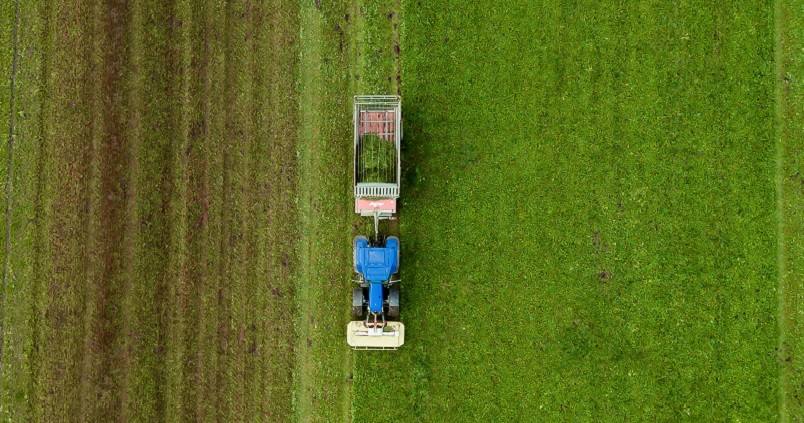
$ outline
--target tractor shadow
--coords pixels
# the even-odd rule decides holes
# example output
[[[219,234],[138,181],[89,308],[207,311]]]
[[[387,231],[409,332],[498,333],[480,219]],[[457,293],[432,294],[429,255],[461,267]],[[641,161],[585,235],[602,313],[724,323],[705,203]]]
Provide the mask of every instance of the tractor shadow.
[[[400,197],[398,204],[398,215],[399,221],[395,222],[395,234],[400,237],[401,251],[400,265],[401,289],[400,303],[401,317],[404,322],[406,314],[410,315],[409,311],[417,309],[416,304],[426,299],[417,294],[422,290],[417,288],[417,280],[405,278],[418,273],[405,266],[417,264],[426,258],[418,256],[419,249],[414,237],[406,236],[405,228],[410,228],[411,222],[406,219],[407,204],[419,204],[420,196],[425,188],[427,182],[421,170],[420,164],[426,159],[428,139],[423,129],[419,110],[413,102],[405,103],[403,97],[403,137],[401,146],[402,172],[401,178]],[[416,338],[416,330],[409,332],[411,340]],[[399,222],[404,223],[400,228]],[[415,326],[416,322],[410,322]]]

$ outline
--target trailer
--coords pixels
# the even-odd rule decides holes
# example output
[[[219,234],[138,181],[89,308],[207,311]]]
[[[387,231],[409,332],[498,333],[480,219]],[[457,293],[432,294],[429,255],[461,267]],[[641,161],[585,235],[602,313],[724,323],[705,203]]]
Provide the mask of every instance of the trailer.
[[[354,178],[355,212],[362,216],[373,217],[377,220],[393,218],[397,210],[397,200],[400,194],[402,121],[401,112],[401,97],[393,95],[369,95],[367,96],[355,96],[353,116],[354,132]]]

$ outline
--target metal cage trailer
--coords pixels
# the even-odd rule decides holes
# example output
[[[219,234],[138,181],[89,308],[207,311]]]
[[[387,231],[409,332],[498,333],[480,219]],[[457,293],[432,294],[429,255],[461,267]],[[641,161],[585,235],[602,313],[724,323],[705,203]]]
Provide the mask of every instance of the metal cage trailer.
[[[363,216],[385,219],[390,218],[396,213],[397,201],[400,191],[401,169],[401,145],[402,133],[401,100],[399,96],[389,95],[371,95],[367,96],[355,96],[353,117],[354,131],[354,180],[355,212]]]

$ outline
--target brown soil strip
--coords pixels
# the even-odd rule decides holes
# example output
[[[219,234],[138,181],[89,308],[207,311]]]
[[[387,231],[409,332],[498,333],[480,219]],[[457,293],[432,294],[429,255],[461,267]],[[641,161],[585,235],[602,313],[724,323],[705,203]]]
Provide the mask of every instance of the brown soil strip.
[[[100,133],[97,139],[97,152],[90,148],[85,159],[90,163],[97,154],[97,171],[93,165],[88,170],[87,180],[94,184],[94,174],[98,171],[99,189],[96,201],[90,201],[90,193],[85,194],[84,212],[87,218],[97,218],[97,224],[85,224],[85,233],[90,236],[97,232],[96,242],[85,244],[83,254],[88,265],[96,267],[88,279],[91,290],[91,310],[84,362],[83,417],[92,420],[118,420],[121,415],[121,396],[124,365],[121,331],[122,321],[120,314],[127,278],[130,233],[128,211],[130,207],[130,140],[128,136],[128,120],[129,98],[126,87],[129,65],[128,45],[131,28],[131,11],[129,3],[124,0],[105,2],[101,9],[97,27],[93,28],[98,34],[101,54],[98,68],[100,87],[97,96]],[[88,89],[93,89],[96,79],[91,74]],[[84,94],[93,103],[94,92]]]
[[[91,141],[95,135],[94,116],[94,105],[91,100],[95,82],[92,77],[93,15],[92,8],[60,2],[54,8],[54,62],[70,63],[71,67],[61,67],[55,71],[51,101],[44,106],[43,113],[49,121],[44,141],[54,148],[49,154],[54,159],[51,177],[47,182],[54,202],[47,205],[50,225],[46,229],[46,249],[52,261],[45,295],[43,339],[41,385],[44,390],[41,398],[43,418],[50,421],[78,419],[81,414],[80,391],[82,372],[88,270],[87,252],[89,215],[86,210],[91,179],[91,164],[94,154]],[[63,32],[62,28],[74,28]]]

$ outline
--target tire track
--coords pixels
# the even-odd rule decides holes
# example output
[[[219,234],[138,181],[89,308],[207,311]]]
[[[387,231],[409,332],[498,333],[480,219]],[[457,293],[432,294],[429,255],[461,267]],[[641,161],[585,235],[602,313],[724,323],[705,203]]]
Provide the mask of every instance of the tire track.
[[[266,12],[262,1],[250,1],[245,4],[247,11],[244,22],[246,27],[244,53],[249,58],[242,70],[249,75],[250,89],[245,100],[248,105],[242,117],[248,124],[249,129],[247,147],[247,176],[245,188],[245,219],[248,223],[244,230],[244,249],[245,255],[243,261],[245,282],[242,288],[241,297],[244,301],[243,320],[240,329],[240,351],[242,364],[243,398],[242,402],[243,420],[258,420],[257,406],[261,400],[258,385],[261,367],[261,355],[257,347],[265,336],[257,331],[262,319],[260,306],[267,294],[267,278],[265,272],[265,247],[264,230],[267,226],[267,212],[269,200],[262,196],[260,188],[268,176],[264,171],[267,145],[266,130],[259,123],[264,97],[262,89],[264,82],[264,71],[260,65],[264,63],[266,68],[276,64],[269,62],[263,62],[265,56],[260,55],[259,47],[264,35]]]
[[[221,0],[211,0],[207,2],[208,9],[207,26],[205,35],[207,79],[204,83],[207,95],[203,105],[206,133],[204,148],[201,155],[205,158],[205,166],[203,183],[207,192],[206,203],[202,202],[201,211],[207,230],[208,237],[200,247],[204,250],[205,269],[204,286],[202,293],[204,308],[199,311],[199,317],[201,339],[199,350],[203,353],[200,363],[201,378],[204,382],[199,392],[199,414],[203,420],[218,420],[223,387],[221,386],[218,371],[220,359],[219,290],[223,281],[220,270],[223,261],[221,239],[223,232],[222,195],[224,160],[222,152],[225,136],[224,117],[226,106],[224,102],[224,83],[223,79],[225,55],[224,51],[225,9],[225,2]]]
[[[219,340],[218,291],[221,283],[220,266],[222,262],[220,238],[222,233],[221,193],[223,167],[222,144],[224,137],[224,126],[223,83],[224,43],[223,36],[225,16],[225,2],[221,0],[210,0],[205,2],[205,19],[203,39],[194,41],[203,43],[204,54],[198,56],[203,62],[207,78],[199,81],[204,91],[200,94],[198,107],[201,115],[196,115],[196,122],[202,122],[200,129],[191,129],[191,133],[203,134],[203,143],[198,145],[197,154],[192,155],[201,162],[191,162],[191,174],[202,190],[203,195],[198,194],[197,219],[191,224],[200,229],[197,247],[198,258],[204,271],[200,294],[202,307],[198,311],[199,356],[198,377],[202,381],[198,390],[197,411],[201,420],[217,420],[221,387],[218,380]],[[190,128],[199,128],[195,123]]]
[[[294,420],[307,422],[313,420],[317,411],[313,402],[312,386],[315,368],[312,358],[311,344],[312,326],[310,316],[314,308],[311,304],[314,289],[308,281],[312,281],[314,276],[313,269],[312,242],[308,240],[307,227],[311,225],[313,209],[313,192],[307,189],[313,183],[312,148],[315,141],[320,135],[320,123],[317,111],[321,108],[320,85],[321,74],[319,65],[321,61],[322,30],[319,15],[311,5],[301,6],[300,15],[300,38],[300,49],[299,142],[299,219],[301,227],[299,249],[299,269],[296,279],[296,322],[297,342],[294,349],[296,362],[294,366]]]
[[[166,281],[170,299],[167,306],[168,314],[166,332],[166,372],[167,388],[165,421],[179,421],[183,417],[186,403],[185,372],[184,362],[187,362],[188,350],[183,338],[188,321],[189,307],[193,293],[190,289],[188,277],[188,267],[193,265],[189,262],[187,241],[188,223],[189,139],[189,130],[191,115],[190,83],[191,77],[191,39],[193,24],[190,0],[177,0],[174,5],[174,19],[171,23],[172,33],[170,37],[173,57],[173,88],[176,98],[174,116],[176,127],[176,136],[169,165],[173,189],[170,199],[170,210],[171,234],[170,243],[167,247],[170,258],[170,264]]]
[[[253,142],[254,130],[251,119],[252,77],[249,73],[253,38],[253,30],[250,25],[254,9],[251,2],[243,0],[231,0],[226,3],[226,17],[224,43],[224,100],[226,105],[224,117],[224,161],[222,195],[222,213],[223,231],[221,239],[222,265],[220,270],[221,278],[219,305],[219,318],[221,354],[224,360],[218,370],[224,387],[225,401],[221,403],[222,419],[228,421],[247,418],[244,401],[247,383],[245,349],[248,320],[246,288],[249,284],[247,239],[249,230],[256,230],[249,219],[248,208],[254,199],[250,198],[248,189],[249,169],[249,151]]]

